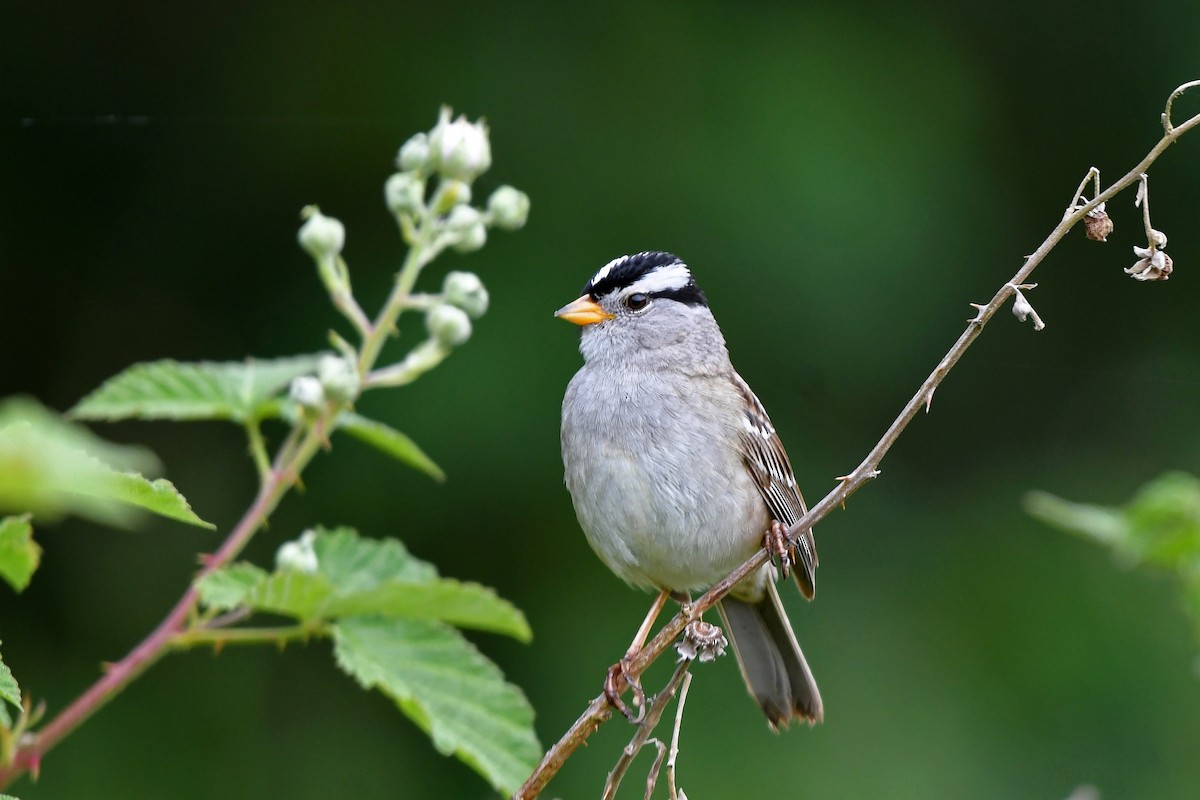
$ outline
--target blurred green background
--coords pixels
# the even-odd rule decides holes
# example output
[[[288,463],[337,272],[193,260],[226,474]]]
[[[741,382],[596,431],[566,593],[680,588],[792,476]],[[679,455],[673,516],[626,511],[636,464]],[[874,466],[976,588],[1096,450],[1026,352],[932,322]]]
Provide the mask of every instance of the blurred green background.
[[[650,601],[613,578],[587,548],[561,483],[557,422],[562,391],[579,362],[576,331],[551,316],[605,260],[642,249],[671,249],[692,265],[730,341],[734,361],[770,410],[811,501],[855,466],[966,323],[1054,225],[1089,165],[1115,180],[1160,137],[1158,115],[1171,88],[1199,76],[1200,4],[1147,0],[1136,4],[745,3],[457,4],[4,4],[0,34],[0,394],[28,393],[61,410],[131,362],[166,357],[219,360],[314,351],[339,322],[295,238],[300,207],[313,201],[348,224],[347,256],[363,306],[377,308],[403,253],[380,192],[399,144],[434,123],[440,103],[490,121],[495,165],[477,191],[512,182],[533,198],[531,223],[518,234],[495,233],[483,252],[441,259],[424,284],[434,289],[446,268],[477,270],[491,291],[492,308],[461,352],[411,388],[367,395],[360,408],[412,434],[451,476],[440,486],[347,439],[317,461],[248,555],[266,563],[278,544],[312,523],[353,525],[369,536],[396,536],[449,575],[490,584],[527,611],[536,635],[530,646],[484,635],[473,637],[529,695],[547,745],[581,712]],[[1191,134],[1159,160],[1151,179],[1155,226],[1168,233],[1176,270],[1167,284],[1137,284],[1122,273],[1144,238],[1130,192],[1110,206],[1117,232],[1102,246],[1075,232],[1040,270],[1030,299],[1049,326],[1041,333],[1000,314],[883,464],[883,476],[817,529],[822,559],[817,602],[786,598],[827,703],[825,725],[771,736],[729,659],[697,670],[681,740],[680,782],[692,797],[1061,798],[1084,782],[1111,798],[1194,798],[1200,781],[1200,695],[1193,633],[1165,576],[1122,570],[1103,552],[1027,518],[1020,497],[1034,487],[1082,500],[1116,504],[1165,468],[1200,471],[1198,314],[1200,134]],[[469,769],[440,755],[382,696],[360,692],[319,644],[169,657],[45,759],[41,781],[12,787],[23,798],[491,797]],[[218,535],[155,520],[130,533],[73,521],[39,528],[45,565],[21,597],[0,586],[0,640],[22,687],[56,711],[88,685],[102,661],[120,658],[167,610]],[[216,425],[97,425],[101,436],[151,445],[199,513],[227,531],[251,498],[255,478],[238,429]],[[565,767],[546,797],[594,797],[631,729],[614,721]],[[415,318],[392,356],[419,337]]]

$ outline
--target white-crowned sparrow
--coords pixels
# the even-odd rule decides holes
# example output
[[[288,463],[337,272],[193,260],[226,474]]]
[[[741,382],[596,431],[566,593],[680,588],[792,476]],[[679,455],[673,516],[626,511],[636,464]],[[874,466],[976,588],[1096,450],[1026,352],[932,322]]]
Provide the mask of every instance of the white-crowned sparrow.
[[[556,312],[556,316],[582,326],[580,349],[585,363],[569,383],[563,402],[561,440],[566,482],[580,523],[593,549],[616,575],[635,586],[680,594],[718,582],[761,546],[774,521],[788,527],[806,512],[788,457],[761,403],[731,365],[722,333],[688,267],[672,253],[646,252],[614,259],[595,273],[578,299]],[[775,728],[796,719],[819,722],[823,715],[821,697],[775,589],[775,568],[770,564],[737,586],[718,606],[748,689]],[[805,598],[813,598],[817,556],[811,531],[796,542],[795,577]]]

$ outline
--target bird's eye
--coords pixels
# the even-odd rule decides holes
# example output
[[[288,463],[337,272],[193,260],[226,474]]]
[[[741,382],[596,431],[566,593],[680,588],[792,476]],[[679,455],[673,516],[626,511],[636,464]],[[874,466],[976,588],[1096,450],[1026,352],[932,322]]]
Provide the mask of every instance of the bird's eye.
[[[626,307],[633,311],[638,311],[644,309],[648,304],[650,298],[645,294],[640,292],[631,294],[626,298],[625,303]]]

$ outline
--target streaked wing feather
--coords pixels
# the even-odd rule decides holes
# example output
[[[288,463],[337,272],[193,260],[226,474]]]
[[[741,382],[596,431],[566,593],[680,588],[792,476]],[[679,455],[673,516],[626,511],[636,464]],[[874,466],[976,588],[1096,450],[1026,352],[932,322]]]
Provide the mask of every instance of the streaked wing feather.
[[[796,482],[789,459],[764,407],[745,381],[734,372],[732,382],[745,399],[747,411],[740,433],[740,438],[746,463],[773,518],[789,528],[808,511]],[[801,571],[797,571],[796,578],[804,595],[811,599],[815,589],[815,570],[819,562],[812,533],[809,529],[801,535],[797,543]]]

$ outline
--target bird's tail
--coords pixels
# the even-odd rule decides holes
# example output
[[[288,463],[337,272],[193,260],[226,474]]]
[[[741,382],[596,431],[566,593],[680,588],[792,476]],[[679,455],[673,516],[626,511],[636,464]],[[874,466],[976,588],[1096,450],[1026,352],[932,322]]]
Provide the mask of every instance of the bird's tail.
[[[813,724],[823,720],[823,707],[819,691],[784,610],[773,581],[766,581],[764,597],[756,602],[747,602],[728,595],[717,605],[749,692],[761,706],[772,728],[785,727],[793,720],[800,719]]]

